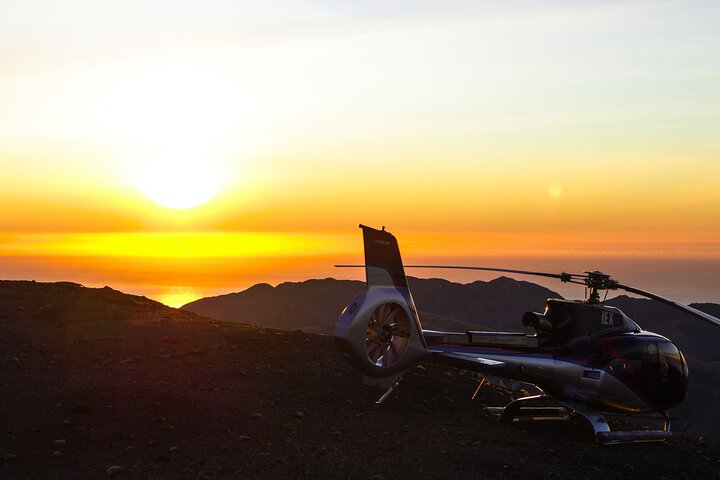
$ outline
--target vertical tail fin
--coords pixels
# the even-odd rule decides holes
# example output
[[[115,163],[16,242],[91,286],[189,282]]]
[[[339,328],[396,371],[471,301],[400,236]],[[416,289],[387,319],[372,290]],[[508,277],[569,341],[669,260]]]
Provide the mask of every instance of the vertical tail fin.
[[[379,230],[360,224],[363,233],[366,273],[368,286],[391,286],[408,289],[408,285],[403,266],[397,241],[395,237],[383,228]]]

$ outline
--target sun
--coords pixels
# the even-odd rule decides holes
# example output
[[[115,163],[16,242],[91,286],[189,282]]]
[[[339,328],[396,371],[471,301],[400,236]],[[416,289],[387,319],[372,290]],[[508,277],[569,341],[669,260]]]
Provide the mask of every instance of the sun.
[[[563,190],[561,186],[557,185],[553,185],[549,188],[548,192],[549,196],[553,198],[560,198],[563,194]]]
[[[216,166],[200,160],[178,158],[180,159],[156,160],[143,166],[138,172],[136,181],[137,187],[144,195],[159,205],[170,209],[188,209],[202,205],[213,199],[220,191],[222,187],[222,177]]]

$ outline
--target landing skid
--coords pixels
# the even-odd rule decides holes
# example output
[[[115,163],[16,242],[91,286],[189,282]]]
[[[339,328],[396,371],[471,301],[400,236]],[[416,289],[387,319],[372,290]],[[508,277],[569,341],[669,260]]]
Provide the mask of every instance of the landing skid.
[[[550,420],[561,421],[570,419],[574,410],[564,406],[548,406],[544,407],[532,406],[523,406],[523,404],[531,401],[549,398],[545,395],[532,395],[534,396],[523,397],[512,401],[504,407],[486,407],[485,411],[491,415],[498,416],[500,423],[508,424],[517,421],[548,421]]]
[[[518,421],[546,421],[550,420],[561,421],[567,420],[576,414],[583,416],[591,425],[595,434],[596,442],[601,445],[646,442],[663,442],[672,436],[667,415],[662,411],[662,416],[664,423],[663,430],[612,431],[607,421],[606,414],[592,409],[584,405],[573,402],[567,402],[562,406],[539,407],[535,406],[524,406],[527,402],[549,398],[547,395],[534,395],[513,400],[504,407],[486,407],[485,412],[498,417],[500,423],[509,424]]]
[[[376,401],[376,405],[382,405],[392,394],[401,382],[403,378],[402,374],[394,377],[375,378],[364,376],[363,379],[363,383],[367,386],[384,388],[386,390],[382,396]]]
[[[590,423],[595,433],[595,438],[598,444],[605,445],[627,443],[656,442],[663,442],[672,437],[669,419],[665,412],[661,412],[663,423],[663,430],[657,430],[612,431],[607,421],[606,414],[593,410],[584,405],[572,402],[568,402],[568,406],[576,412],[586,418]]]

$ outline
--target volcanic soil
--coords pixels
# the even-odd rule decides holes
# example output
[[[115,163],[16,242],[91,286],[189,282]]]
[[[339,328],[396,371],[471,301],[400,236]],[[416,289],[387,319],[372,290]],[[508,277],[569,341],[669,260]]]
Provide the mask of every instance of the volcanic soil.
[[[348,479],[445,478],[591,479],[632,478],[675,479],[720,479],[720,445],[706,440],[679,435],[662,444],[639,444],[599,447],[594,444],[590,427],[581,420],[501,425],[483,413],[483,407],[508,402],[511,392],[486,383],[472,401],[477,379],[460,370],[424,365],[410,371],[398,391],[380,408],[373,403],[382,392],[367,387],[339,354],[331,337],[255,327],[249,317],[244,324],[218,322],[109,289],[92,289],[69,283],[5,282],[0,282],[0,479],[129,478],[143,479],[252,478],[335,478]]]

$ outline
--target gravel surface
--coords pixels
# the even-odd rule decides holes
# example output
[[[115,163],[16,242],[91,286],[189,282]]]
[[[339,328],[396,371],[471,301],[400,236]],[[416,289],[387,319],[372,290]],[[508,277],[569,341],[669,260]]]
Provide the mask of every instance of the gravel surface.
[[[520,423],[504,427],[483,413],[483,406],[504,404],[510,393],[494,385],[483,386],[475,400],[470,400],[478,381],[463,371],[427,365],[412,370],[396,393],[380,408],[373,403],[382,392],[363,386],[360,377],[344,361],[330,337],[217,322],[108,289],[90,289],[67,283],[0,282],[0,478],[169,478],[335,478],[350,479],[447,478],[592,479],[597,478],[720,479],[720,446],[710,441],[679,435],[665,443],[596,447],[590,427],[579,418],[565,422]]]

